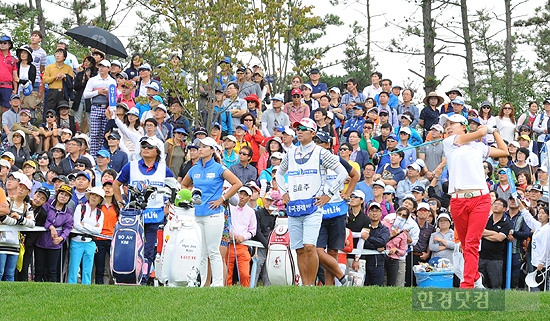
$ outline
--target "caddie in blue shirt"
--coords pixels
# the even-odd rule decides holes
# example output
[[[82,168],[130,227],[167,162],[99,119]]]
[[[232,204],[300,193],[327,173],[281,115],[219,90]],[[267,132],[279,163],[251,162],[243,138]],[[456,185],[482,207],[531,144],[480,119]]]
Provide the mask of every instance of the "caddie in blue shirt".
[[[120,208],[124,207],[120,188],[123,184],[128,185],[135,185],[142,182],[147,186],[153,186],[159,188],[164,187],[165,178],[174,176],[171,170],[167,167],[165,162],[160,162],[160,157],[162,148],[160,140],[149,137],[143,137],[140,142],[141,151],[140,154],[142,158],[139,160],[132,161],[123,166],[120,173],[113,184],[114,194],[115,198],[119,204]],[[163,196],[155,192],[149,197],[146,209],[143,212],[144,218],[145,239],[144,246],[144,255],[150,264],[154,261],[156,234],[160,223],[164,221],[165,208],[165,204]],[[147,283],[149,273],[143,279],[142,283]]]

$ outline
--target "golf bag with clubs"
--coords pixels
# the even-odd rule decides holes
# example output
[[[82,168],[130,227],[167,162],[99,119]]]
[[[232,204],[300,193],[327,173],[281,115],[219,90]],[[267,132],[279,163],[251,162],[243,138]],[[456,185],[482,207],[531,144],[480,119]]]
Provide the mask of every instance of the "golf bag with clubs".
[[[201,258],[202,244],[201,231],[195,219],[194,205],[201,202],[200,198],[201,194],[199,190],[194,190],[192,194],[188,189],[183,189],[176,195],[174,205],[174,213],[171,212],[164,227],[162,242],[162,253],[157,257],[156,264],[156,276],[160,283],[166,286],[178,286],[197,287],[201,286],[201,277],[199,269]]]
[[[128,204],[122,209],[117,223],[115,227],[110,250],[110,266],[115,284],[140,285],[144,275],[148,274],[149,268],[149,264],[144,256],[144,233],[143,210],[147,205],[147,200],[155,188],[149,188],[143,184],[137,184],[134,186],[128,186],[129,194]]]
[[[266,269],[269,280],[272,285],[297,285],[301,283],[297,262],[296,252],[290,248],[290,235],[288,229],[288,217],[279,216],[276,220],[275,227],[269,236],[266,263]],[[283,211],[282,213],[281,214],[285,215]]]

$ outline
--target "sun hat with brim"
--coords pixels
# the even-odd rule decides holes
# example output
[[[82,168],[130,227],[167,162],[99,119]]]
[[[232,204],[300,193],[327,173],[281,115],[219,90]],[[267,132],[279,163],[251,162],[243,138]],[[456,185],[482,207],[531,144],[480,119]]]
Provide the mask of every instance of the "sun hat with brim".
[[[459,95],[457,96],[462,96],[462,93],[460,89],[456,87],[452,87],[454,88],[450,88],[452,89],[446,92],[445,93],[448,97],[450,93],[455,92]]]
[[[134,107],[133,107],[125,113],[127,114],[125,115],[132,115],[140,117],[139,116],[139,112],[138,108]]]
[[[20,53],[24,51],[28,53],[28,55],[27,59],[28,63],[32,63],[33,59],[32,54],[33,50],[32,49],[29,45],[24,45],[20,47],[16,50],[16,55],[19,59]]]
[[[104,189],[100,186],[95,186],[89,191],[85,194],[87,199],[91,198],[90,197],[90,194],[95,194],[101,197],[102,199],[102,201],[105,197],[105,193]]]
[[[444,101],[444,98],[440,96],[434,91],[432,91],[425,97],[423,101],[426,106],[430,105],[429,104],[429,99],[432,97],[434,97],[438,99],[438,101],[437,105],[441,105]]]
[[[22,138],[22,146],[25,146],[26,142],[26,137],[25,133],[21,130],[15,130],[17,131],[12,131],[8,136],[8,142],[13,145],[13,136],[16,134],[20,135]]]
[[[59,102],[57,106],[57,109],[65,108],[70,109],[70,107],[67,101],[63,100]]]
[[[468,120],[463,116],[459,114],[454,114],[450,115],[450,116],[446,114],[442,114],[439,118],[439,124],[444,127],[445,127],[446,124],[448,120],[449,121],[453,123],[459,123],[465,125],[469,124],[468,123]]]

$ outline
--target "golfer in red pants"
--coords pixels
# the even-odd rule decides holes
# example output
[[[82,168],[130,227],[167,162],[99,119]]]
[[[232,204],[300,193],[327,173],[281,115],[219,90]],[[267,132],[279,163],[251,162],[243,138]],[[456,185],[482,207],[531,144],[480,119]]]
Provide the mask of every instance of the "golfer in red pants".
[[[467,133],[467,119],[458,113],[450,116],[441,114],[440,123],[444,127],[448,136],[443,142],[449,176],[449,193],[451,197],[450,209],[457,233],[462,245],[464,260],[464,277],[459,288],[483,288],[481,276],[478,270],[479,253],[478,253],[480,241],[488,219],[491,205],[491,201],[487,184],[485,180],[483,161],[489,157],[508,157],[508,150],[506,145],[496,129],[483,126],[478,127],[477,131]],[[498,147],[489,147],[481,142],[482,137],[492,132]]]

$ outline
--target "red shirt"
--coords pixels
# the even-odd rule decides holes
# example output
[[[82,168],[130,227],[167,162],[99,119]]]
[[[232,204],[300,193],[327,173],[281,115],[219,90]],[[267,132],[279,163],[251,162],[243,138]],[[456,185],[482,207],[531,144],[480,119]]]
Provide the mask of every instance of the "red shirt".
[[[17,59],[10,54],[9,50],[6,57],[0,50],[0,88],[13,88],[13,71],[17,71]]]

